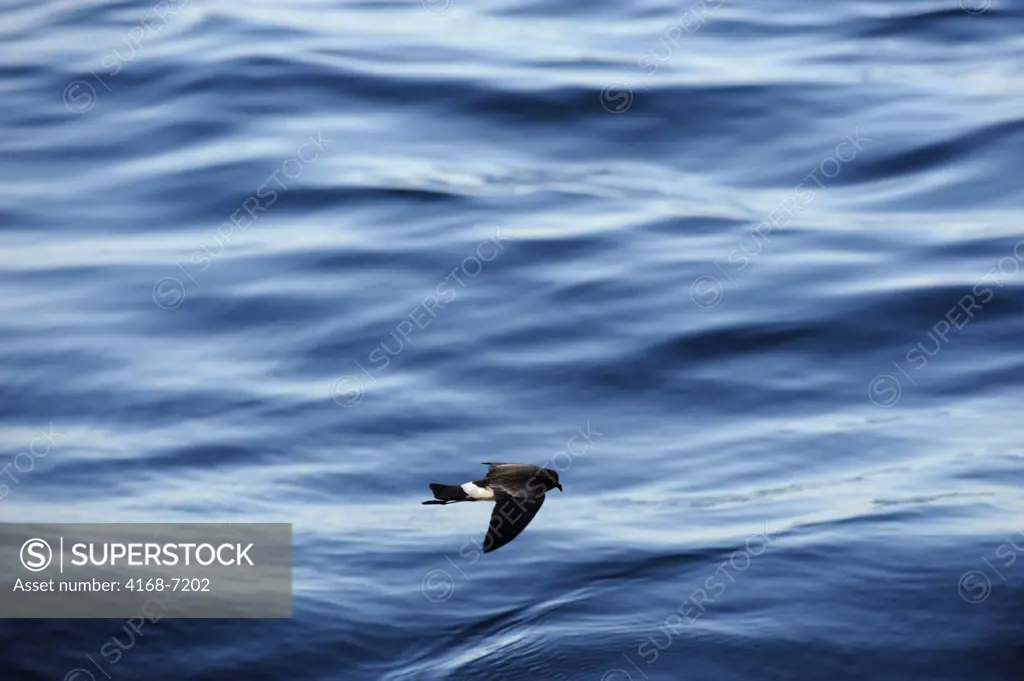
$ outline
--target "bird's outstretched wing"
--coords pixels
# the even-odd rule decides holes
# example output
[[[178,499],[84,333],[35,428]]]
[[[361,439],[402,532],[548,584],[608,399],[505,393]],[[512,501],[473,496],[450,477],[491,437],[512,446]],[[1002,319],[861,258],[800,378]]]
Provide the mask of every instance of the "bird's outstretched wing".
[[[497,477],[515,479],[520,478],[525,479],[531,477],[537,473],[539,469],[536,465],[509,463],[485,462],[488,467],[487,478]]]
[[[507,544],[520,534],[532,520],[543,504],[545,496],[543,492],[534,495],[523,493],[512,494],[504,490],[497,489],[495,493],[495,506],[492,512],[488,529],[483,545],[483,553],[489,553]]]

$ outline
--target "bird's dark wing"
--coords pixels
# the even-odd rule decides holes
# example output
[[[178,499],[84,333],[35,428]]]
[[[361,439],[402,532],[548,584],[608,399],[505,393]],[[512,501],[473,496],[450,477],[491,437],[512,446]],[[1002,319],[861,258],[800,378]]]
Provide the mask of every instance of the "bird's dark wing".
[[[523,484],[532,477],[540,470],[536,465],[508,463],[488,463],[487,479],[495,482],[504,480],[512,484]]]
[[[484,465],[488,466],[489,472],[495,469],[503,467],[516,467],[522,464],[514,464],[499,462],[483,462],[483,466]]]
[[[495,489],[495,506],[491,516],[487,534],[484,540],[483,549],[484,553],[489,553],[510,542],[521,533],[532,520],[543,504],[545,496],[543,492],[533,495],[523,492],[512,494],[505,490]]]

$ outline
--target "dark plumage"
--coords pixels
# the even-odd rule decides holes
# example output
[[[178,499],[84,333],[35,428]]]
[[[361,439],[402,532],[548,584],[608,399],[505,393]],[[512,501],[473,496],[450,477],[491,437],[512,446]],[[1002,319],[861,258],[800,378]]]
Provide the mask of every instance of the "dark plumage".
[[[489,553],[511,541],[522,532],[543,505],[546,492],[554,488],[562,489],[557,471],[528,464],[494,463],[484,463],[489,466],[486,476],[482,479],[458,485],[431,483],[429,486],[435,498],[422,503],[443,505],[463,501],[495,501],[483,547],[484,552]]]

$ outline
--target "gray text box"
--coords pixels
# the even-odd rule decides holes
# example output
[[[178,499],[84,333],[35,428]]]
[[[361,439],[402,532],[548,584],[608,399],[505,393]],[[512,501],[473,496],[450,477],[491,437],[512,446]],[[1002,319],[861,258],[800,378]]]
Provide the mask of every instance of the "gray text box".
[[[152,524],[113,523],[109,524],[0,524],[0,618],[281,618],[292,617],[292,526],[286,523]]]

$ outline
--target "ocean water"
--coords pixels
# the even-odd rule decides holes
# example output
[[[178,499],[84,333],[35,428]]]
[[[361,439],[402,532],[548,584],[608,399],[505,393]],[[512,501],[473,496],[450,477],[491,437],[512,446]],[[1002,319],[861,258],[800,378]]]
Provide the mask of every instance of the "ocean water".
[[[292,620],[157,620],[133,632],[124,620],[5,620],[0,631],[0,680],[591,680],[595,681],[1017,679],[1024,668],[1024,353],[1024,189],[1024,1],[1010,0],[576,2],[524,0],[85,1],[15,0],[4,3],[0,37],[0,521],[293,522]],[[485,460],[556,466],[564,484],[517,540],[485,557],[477,549],[490,512],[485,505],[422,506],[428,484],[480,478]]]

